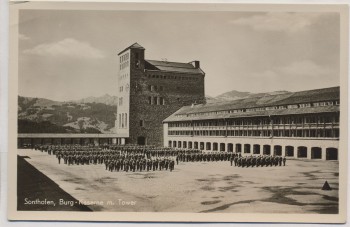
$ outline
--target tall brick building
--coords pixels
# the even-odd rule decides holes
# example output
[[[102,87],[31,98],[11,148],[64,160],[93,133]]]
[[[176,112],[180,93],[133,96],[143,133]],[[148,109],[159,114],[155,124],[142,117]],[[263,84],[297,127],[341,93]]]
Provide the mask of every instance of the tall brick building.
[[[118,94],[118,106],[116,120],[116,131],[118,139],[117,143],[124,144],[156,145],[163,146],[163,128],[162,121],[185,105],[205,103],[204,84],[205,73],[201,70],[199,61],[194,61],[189,63],[185,63],[151,60],[145,60],[145,49],[136,42],[119,53]]]

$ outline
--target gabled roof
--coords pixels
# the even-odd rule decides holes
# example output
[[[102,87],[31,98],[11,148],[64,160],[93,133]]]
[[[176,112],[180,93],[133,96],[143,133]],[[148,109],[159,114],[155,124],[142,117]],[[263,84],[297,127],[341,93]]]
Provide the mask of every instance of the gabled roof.
[[[198,74],[204,74],[204,73],[200,68],[196,68],[190,63],[169,62],[165,61],[149,60],[145,60],[146,64],[145,65],[145,69],[148,70],[157,70],[175,72],[185,73]]]
[[[272,95],[267,95],[248,98],[230,101],[220,102],[205,104],[201,104],[193,106],[184,106],[164,121],[177,121],[181,119],[183,120],[208,119],[238,116],[246,116],[282,114],[294,114],[311,111],[332,111],[339,110],[339,107],[320,107],[310,108],[312,107],[293,109],[283,109],[264,111],[248,112],[224,114],[220,114],[209,116],[186,117],[187,114],[200,113],[219,111],[253,108],[284,105],[291,105],[296,104],[329,101],[340,100],[340,87],[331,87],[327,88],[295,92],[290,92],[282,94]],[[175,115],[185,115],[180,117]]]
[[[120,55],[121,54],[129,49],[143,49],[144,51],[145,48],[141,46],[141,45],[136,42],[135,43],[128,47],[123,50],[119,53],[117,54]]]
[[[317,107],[300,108],[290,109],[284,109],[268,110],[252,112],[227,113],[221,113],[214,115],[205,115],[193,116],[187,117],[186,115],[176,116],[176,113],[181,112],[181,109],[177,112],[164,120],[163,122],[178,122],[182,121],[201,120],[219,119],[236,118],[248,117],[281,116],[288,115],[307,114],[322,113],[326,113],[339,112],[340,110],[339,106],[321,106]]]

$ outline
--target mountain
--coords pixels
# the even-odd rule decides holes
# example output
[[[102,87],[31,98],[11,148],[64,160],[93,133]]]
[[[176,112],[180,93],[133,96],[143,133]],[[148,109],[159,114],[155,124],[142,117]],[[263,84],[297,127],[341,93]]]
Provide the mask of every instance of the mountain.
[[[216,101],[216,98],[215,98],[211,96],[208,96],[208,94],[205,98],[207,103],[211,103]]]
[[[118,97],[109,95],[110,94],[105,94],[105,95],[98,97],[93,97],[93,96],[85,98],[78,100],[74,100],[69,102],[80,103],[102,103],[107,105],[116,106],[118,105]]]
[[[94,102],[91,103],[87,102],[85,103],[76,101],[74,102],[60,102],[47,99],[23,97],[19,96],[18,99],[18,123],[19,121],[18,130],[20,132],[30,132],[34,133],[45,132],[55,132],[84,133],[109,133],[113,132],[116,118],[115,115],[117,111],[117,106],[113,104],[109,104]],[[105,101],[108,99],[95,99]]]
[[[227,92],[226,92],[222,94],[215,97],[215,99],[222,101],[226,101],[240,99],[247,97],[253,93],[247,92],[242,92],[234,90],[231,91]]]
[[[207,103],[219,102],[224,101],[229,101],[241,99],[246,98],[258,97],[262,97],[268,95],[273,95],[289,93],[289,91],[276,91],[263,93],[259,93],[243,92],[235,90],[231,90],[233,91],[226,92],[215,97],[207,96],[206,97]]]

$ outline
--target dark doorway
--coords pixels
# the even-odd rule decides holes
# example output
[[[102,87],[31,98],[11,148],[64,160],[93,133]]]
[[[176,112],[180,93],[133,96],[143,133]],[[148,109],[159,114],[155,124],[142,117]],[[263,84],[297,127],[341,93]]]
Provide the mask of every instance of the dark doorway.
[[[294,157],[294,147],[292,146],[286,146],[285,148],[285,152],[286,156],[290,157]]]
[[[277,156],[282,156],[282,147],[279,145],[275,145],[274,148],[274,155]]]
[[[218,151],[218,143],[213,143],[213,151]]]
[[[258,144],[254,144],[253,147],[253,154],[260,154],[260,145]]]
[[[228,152],[233,152],[233,145],[234,144],[230,143],[226,146],[229,146],[227,148]]]
[[[206,144],[206,150],[211,150],[211,144],[212,143],[208,142]]]
[[[338,149],[336,148],[327,148],[326,151],[326,160],[338,160]]]
[[[319,147],[312,147],[311,150],[311,159],[321,159],[322,157],[322,149]]]
[[[146,145],[146,138],[142,136],[141,136],[137,138],[137,144],[140,145]]]
[[[263,155],[270,155],[271,153],[271,146],[269,145],[263,145]]]
[[[193,148],[192,143],[193,142],[188,142],[188,148],[191,149]]]
[[[204,150],[204,142],[200,142],[200,150]]]
[[[242,151],[242,145],[240,144],[236,144],[236,153],[241,153]]]
[[[194,149],[198,149],[198,142],[194,142]]]
[[[244,153],[250,153],[251,151],[251,145],[249,144],[244,144]]]
[[[297,150],[298,154],[297,152],[298,158],[307,158],[307,147],[301,146],[299,147],[298,148],[298,152]]]
[[[225,151],[225,143],[220,143],[220,150],[221,152]]]

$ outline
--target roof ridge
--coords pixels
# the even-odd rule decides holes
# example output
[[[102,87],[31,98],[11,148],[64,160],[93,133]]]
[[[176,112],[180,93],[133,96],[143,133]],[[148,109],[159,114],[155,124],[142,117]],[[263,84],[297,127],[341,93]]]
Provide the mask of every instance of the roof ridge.
[[[134,48],[145,49],[145,48],[141,46],[141,45],[136,42],[126,48],[117,54],[119,55],[129,49]]]
[[[185,64],[192,65],[190,66],[195,67],[190,63],[178,62],[168,61],[154,60],[145,59],[145,61],[154,61],[158,62],[171,63]],[[179,68],[186,68],[184,67],[176,67]]]

